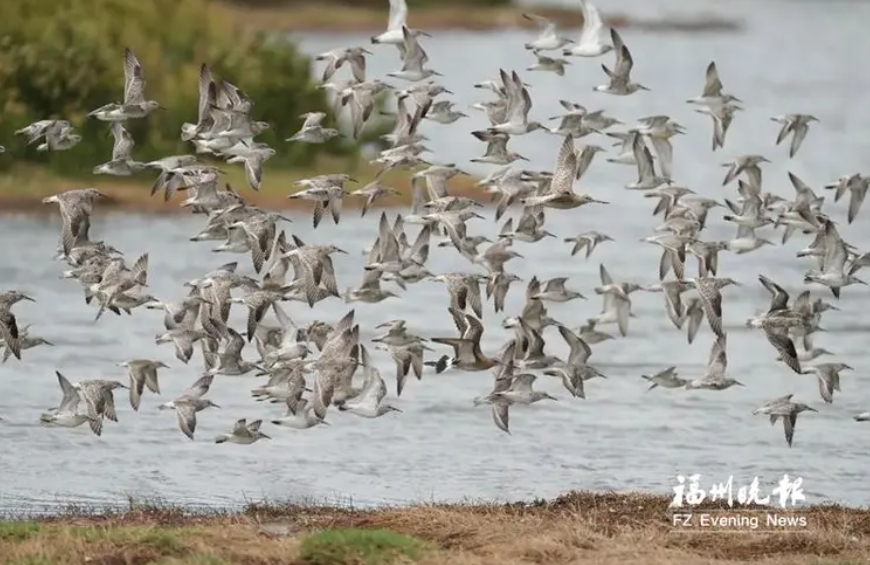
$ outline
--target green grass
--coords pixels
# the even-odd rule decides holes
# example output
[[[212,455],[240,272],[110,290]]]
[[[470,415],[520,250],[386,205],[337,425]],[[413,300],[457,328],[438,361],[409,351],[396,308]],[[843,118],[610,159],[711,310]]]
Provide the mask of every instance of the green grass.
[[[39,533],[39,524],[31,521],[4,521],[0,523],[0,540],[7,541],[23,541],[35,536]]]
[[[398,560],[415,561],[432,548],[428,543],[417,538],[380,529],[364,529],[350,528],[342,529],[326,530],[306,537],[300,542],[299,553],[300,560],[307,565],[388,565]]]

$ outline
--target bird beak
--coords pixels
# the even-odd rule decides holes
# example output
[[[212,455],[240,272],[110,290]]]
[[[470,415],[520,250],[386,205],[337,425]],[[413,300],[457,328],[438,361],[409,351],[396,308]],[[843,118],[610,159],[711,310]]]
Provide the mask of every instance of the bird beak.
[[[810,411],[817,412],[818,412],[818,410],[808,406],[807,407],[806,409]]]
[[[220,408],[222,407],[216,404],[212,403],[211,406],[215,408]]]
[[[260,431],[259,436],[260,438],[265,439],[272,439],[271,437],[261,432]]]
[[[336,252],[344,254],[348,254],[348,252],[344,250],[340,249],[336,249]]]
[[[738,381],[735,381],[734,384],[738,386],[744,387],[746,386],[742,383]]]

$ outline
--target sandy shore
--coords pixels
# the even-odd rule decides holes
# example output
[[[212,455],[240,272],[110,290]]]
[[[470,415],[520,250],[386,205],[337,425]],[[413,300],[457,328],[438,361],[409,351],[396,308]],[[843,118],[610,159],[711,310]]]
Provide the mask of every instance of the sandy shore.
[[[109,198],[96,203],[96,211],[163,214],[168,213],[189,213],[188,209],[178,205],[188,196],[180,191],[167,202],[162,191],[151,197],[151,186],[156,175],[148,173],[131,177],[94,176],[83,179],[59,177],[44,169],[19,167],[12,174],[0,175],[0,212],[37,214],[56,213],[56,205],[48,206],[42,203],[42,198],[67,190],[86,187],[96,187]],[[227,167],[223,179],[250,204],[272,210],[313,210],[313,203],[286,197],[298,189],[293,182],[318,175],[345,172],[359,182],[350,182],[344,187],[350,191],[362,188],[376,178],[377,168],[364,163],[351,167],[340,160],[323,159],[309,169],[287,170],[266,170],[259,193],[250,188],[240,167]],[[399,195],[380,199],[372,208],[407,206],[411,203],[410,173],[406,171],[390,171],[382,176],[382,183],[399,191]],[[490,198],[481,187],[475,186],[479,179],[471,176],[458,175],[449,181],[450,195],[471,197],[486,204]],[[365,201],[365,197],[347,196],[342,206],[351,209],[360,209]]]
[[[426,505],[368,511],[299,505],[253,506],[238,514],[191,515],[178,508],[139,508],[120,514],[99,517],[75,512],[36,521],[0,521],[0,562],[7,564],[144,564],[154,562],[180,564],[279,564],[297,563],[347,565],[410,562],[436,565],[495,564],[503,565],[588,563],[622,565],[639,562],[647,565],[764,563],[770,565],[841,565],[865,563],[870,550],[870,511],[836,506],[810,506],[791,511],[791,516],[805,516],[807,527],[788,532],[742,531],[726,533],[712,529],[675,527],[668,496],[640,494],[599,494],[576,492],[551,501],[501,505]],[[693,510],[697,518],[703,512],[727,511],[728,506],[707,504]]]
[[[285,32],[299,31],[314,32],[357,32],[376,33],[385,29],[388,13],[386,0],[383,8],[343,6],[324,6],[317,3],[290,7],[253,8],[229,2],[219,2],[220,8],[228,10],[236,21],[247,27],[262,30]],[[522,17],[523,7],[459,6],[454,4],[437,7],[415,7],[409,11],[408,21],[411,26],[429,31],[444,30],[490,30],[522,27],[534,30],[536,26]],[[664,31],[731,31],[742,27],[742,21],[707,14],[678,18],[670,16],[659,19],[640,19],[627,14],[609,12],[602,14],[605,24],[615,27],[630,27]],[[576,29],[582,27],[583,19],[580,9],[569,9],[554,7],[539,7],[533,13],[549,18],[563,29]]]

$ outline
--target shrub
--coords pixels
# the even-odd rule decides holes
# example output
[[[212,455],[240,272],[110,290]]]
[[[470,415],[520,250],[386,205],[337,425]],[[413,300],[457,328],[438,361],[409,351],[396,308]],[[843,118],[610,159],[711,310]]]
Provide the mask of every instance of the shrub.
[[[207,0],[54,0],[47,2],[28,0],[3,0],[0,19],[0,145],[5,145],[8,153],[0,159],[0,168],[22,159],[44,163],[64,173],[89,173],[93,165],[110,160],[112,141],[106,124],[85,115],[105,103],[121,101],[123,90],[123,48],[130,47],[144,66],[147,98],[156,100],[166,107],[141,120],[130,120],[127,124],[136,141],[134,159],[143,160],[192,151],[180,138],[180,124],[197,120],[199,67],[206,61],[217,79],[225,78],[245,91],[254,102],[253,118],[269,122],[272,128],[257,138],[277,149],[273,164],[296,165],[310,161],[317,152],[346,153],[355,149],[339,139],[321,146],[283,142],[300,127],[299,113],[326,109],[325,93],[312,82],[309,60],[283,39],[245,33],[231,20],[222,6]],[[84,140],[69,151],[39,153],[12,132],[31,122],[49,118],[64,118],[76,125]]]
[[[396,533],[386,530],[350,528],[327,530],[302,538],[299,549],[300,560],[307,565],[388,565],[396,561],[416,561],[430,548],[429,544],[417,538]]]

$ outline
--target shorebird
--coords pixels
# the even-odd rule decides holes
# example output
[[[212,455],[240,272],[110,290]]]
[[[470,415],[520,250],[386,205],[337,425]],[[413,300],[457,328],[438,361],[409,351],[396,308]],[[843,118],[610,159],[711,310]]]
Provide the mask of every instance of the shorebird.
[[[518,160],[528,161],[527,158],[517,153],[513,152],[507,150],[507,143],[509,139],[509,135],[505,133],[493,132],[487,130],[473,131],[472,134],[479,140],[487,143],[487,147],[483,157],[470,159],[471,162],[501,165],[506,165]]]
[[[32,302],[36,302],[34,299],[21,292],[16,290],[0,292],[0,335],[7,350],[18,359],[21,360],[22,340],[22,336],[17,323],[15,315],[11,312],[11,308],[20,301],[24,300]]]
[[[822,363],[811,366],[807,369],[802,370],[802,374],[815,374],[817,378],[819,387],[820,395],[826,403],[833,403],[833,391],[840,391],[840,372],[847,369],[852,371],[852,367],[843,363]]]
[[[788,305],[789,295],[782,287],[763,275],[759,275],[759,280],[762,284],[771,294],[771,301],[767,312],[747,321],[747,326],[753,328],[761,328],[770,343],[777,351],[783,362],[796,373],[801,373],[801,369],[794,343],[789,334],[794,328],[808,326],[808,320],[801,313],[793,311]]]
[[[617,31],[611,27],[610,32],[613,50],[616,54],[616,62],[612,71],[605,65],[601,65],[609,79],[609,83],[605,85],[595,86],[594,91],[615,95],[626,96],[641,90],[649,91],[649,88],[637,83],[631,82],[630,75],[634,63],[631,55]]]
[[[597,319],[588,319],[586,324],[580,327],[576,332],[585,343],[592,345],[608,340],[615,339],[609,334],[596,330]]]
[[[58,407],[40,415],[40,422],[49,425],[63,427],[77,427],[84,423],[88,422],[92,431],[95,435],[100,436],[102,429],[102,418],[88,413],[83,414],[78,412],[78,408],[81,398],[78,391],[62,373],[55,371],[63,396]]]
[[[583,16],[583,24],[580,37],[576,44],[563,50],[563,56],[597,57],[613,50],[613,46],[601,40],[601,34],[604,26],[596,6],[587,0],[580,0],[580,4]]]
[[[850,224],[854,221],[870,187],[870,177],[862,176],[859,172],[851,175],[846,175],[840,176],[836,182],[827,184],[823,187],[828,190],[835,189],[834,201],[838,202],[843,195],[848,191],[850,196],[847,219]]]
[[[730,278],[701,277],[685,281],[695,288],[701,301],[701,305],[705,316],[711,329],[717,336],[721,337],[725,335],[722,328],[722,299],[721,290],[724,286],[741,284]]]
[[[363,368],[365,381],[363,388],[357,396],[347,400],[339,406],[339,411],[346,411],[355,415],[367,418],[376,418],[391,412],[403,412],[385,400],[387,392],[386,385],[377,370],[372,366],[365,348],[360,347],[360,364]]]
[[[247,423],[246,419],[242,418],[237,421],[229,434],[221,434],[215,438],[215,443],[219,444],[227,442],[246,445],[251,444],[261,439],[272,439],[267,435],[259,430],[263,420],[257,420]]]
[[[106,197],[103,193],[93,188],[67,190],[62,193],[42,198],[42,204],[56,203],[59,207],[63,224],[61,235],[61,243],[64,256],[69,256],[72,249],[79,241],[87,241],[90,227],[90,217],[95,199]]]
[[[350,64],[351,71],[354,78],[359,84],[366,80],[366,55],[372,55],[372,53],[363,47],[347,47],[332,50],[315,56],[314,60],[319,62],[326,61],[322,76],[321,82],[326,83],[335,73],[339,69],[346,63]]]
[[[544,290],[533,295],[532,298],[558,303],[568,302],[577,298],[585,298],[582,294],[576,291],[572,291],[565,288],[565,284],[567,283],[568,277],[558,277],[546,281]]]
[[[453,110],[454,103],[450,101],[439,101],[433,103],[430,107],[424,118],[443,125],[449,125],[463,118],[470,117],[462,111]]]
[[[142,66],[138,59],[128,47],[124,53],[124,69],[125,79],[123,101],[119,103],[109,103],[89,113],[88,116],[104,121],[124,121],[135,118],[143,118],[155,110],[164,108],[158,102],[151,100],[146,100],[144,94],[145,81]]]
[[[725,139],[728,130],[733,120],[735,112],[744,110],[740,106],[726,104],[722,105],[704,106],[695,110],[697,113],[706,114],[712,118],[713,124],[712,147],[713,152],[724,147]]]
[[[432,76],[441,76],[441,74],[433,70],[424,68],[428,60],[428,55],[422,48],[417,39],[417,35],[411,32],[409,28],[403,25],[401,31],[403,38],[402,68],[398,71],[387,72],[387,76],[412,82],[416,82],[427,79]]]
[[[509,388],[503,391],[496,393],[498,397],[509,400],[512,404],[523,404],[527,405],[538,401],[547,399],[552,400],[558,400],[557,398],[545,392],[533,390],[533,384],[537,378],[534,374],[524,373],[513,376]]]
[[[727,345],[726,336],[723,334],[716,338],[712,346],[706,373],[704,378],[690,381],[684,385],[686,389],[724,390],[733,386],[745,386],[740,382],[730,377],[726,377],[727,362],[726,343]]]
[[[573,243],[574,245],[571,251],[571,256],[575,256],[580,250],[586,249],[585,258],[588,259],[598,244],[608,241],[615,241],[610,236],[596,231],[589,231],[576,236],[562,240],[567,243]]]
[[[825,220],[824,225],[825,249],[822,268],[808,271],[805,276],[804,282],[821,284],[829,287],[834,296],[839,300],[842,287],[854,284],[868,284],[853,274],[849,274],[845,270],[849,252],[846,244],[838,234],[830,220]]]
[[[673,389],[676,388],[684,388],[690,381],[686,379],[679,378],[676,371],[676,367],[672,366],[661,371],[652,376],[644,375],[640,376],[651,384],[650,385],[647,390],[651,390],[658,387]]]
[[[570,61],[565,59],[545,56],[538,52],[535,52],[536,59],[536,63],[526,68],[527,71],[537,71],[552,72],[559,76],[565,76],[565,66],[570,64]]]
[[[480,320],[471,314],[464,313],[455,308],[451,307],[450,312],[461,334],[459,338],[430,338],[432,342],[451,346],[454,351],[454,357],[446,359],[442,358],[443,362],[436,366],[436,372],[440,373],[452,367],[465,371],[480,371],[492,368],[498,362],[484,355],[480,348],[480,342],[483,332],[483,326]]]
[[[338,129],[330,128],[325,128],[320,125],[326,114],[322,112],[306,112],[299,117],[304,120],[303,124],[298,132],[285,140],[289,142],[296,141],[315,144],[324,143],[339,135]]]
[[[677,329],[681,329],[686,317],[681,295],[691,288],[691,284],[683,280],[677,280],[663,281],[644,288],[644,290],[651,292],[661,292],[665,299],[666,312],[669,318]]]
[[[607,202],[596,199],[587,194],[578,194],[573,191],[573,184],[576,178],[577,156],[574,144],[573,137],[569,134],[565,138],[557,156],[556,165],[548,191],[542,195],[525,197],[522,201],[523,205],[527,207],[541,206],[547,208],[564,209],[573,209],[590,203],[609,204]]]
[[[403,29],[406,28],[406,23],[408,11],[406,0],[389,0],[389,13],[388,26],[386,31],[379,35],[371,37],[371,44],[389,44],[396,45],[399,49],[401,54],[403,48],[404,40]],[[409,30],[414,36],[423,35],[428,37],[430,35],[418,29]]]
[[[777,145],[781,144],[789,134],[792,134],[792,139],[790,144],[789,155],[790,158],[794,157],[801,145],[809,129],[809,123],[819,121],[817,117],[807,114],[789,114],[780,116],[769,118],[782,126],[777,136],[776,141]]]
[[[130,402],[133,409],[138,411],[141,399],[142,392],[146,386],[152,392],[156,394],[160,394],[159,384],[157,378],[157,372],[159,368],[169,368],[166,364],[161,361],[156,361],[145,359],[133,359],[131,360],[122,362],[118,366],[127,368],[130,381],[129,389],[130,393]]]
[[[791,401],[793,394],[791,394],[771,400],[766,403],[754,411],[752,415],[763,414],[768,415],[772,426],[777,422],[778,418],[782,417],[783,421],[785,436],[788,446],[792,447],[795,426],[798,414],[804,411],[809,411],[818,412],[817,410],[805,404]]]
[[[505,133],[511,135],[523,135],[535,130],[546,128],[538,121],[529,121],[528,115],[532,106],[532,101],[526,86],[515,71],[508,75],[504,70],[500,70],[500,77],[505,93],[504,122],[493,125],[487,130],[491,133]]]
[[[96,420],[101,419],[104,417],[112,421],[117,422],[113,392],[116,388],[129,388],[121,382],[99,379],[76,382],[71,385],[77,391],[86,404],[88,417],[93,431],[97,434],[97,427]]]
[[[328,425],[330,424],[315,414],[313,405],[304,398],[300,398],[297,404],[291,406],[288,397],[287,407],[288,405],[287,413],[283,418],[272,420],[272,424],[299,430],[306,429],[319,425]]]
[[[117,121],[111,123],[111,132],[114,138],[114,142],[111,160],[93,168],[93,174],[106,174],[118,176],[129,176],[135,172],[142,170],[147,166],[143,163],[132,160],[132,153],[135,143],[132,136],[122,123]]]
[[[724,167],[728,167],[729,169],[722,183],[723,186],[727,185],[738,177],[741,173],[745,173],[749,181],[749,186],[756,190],[760,190],[762,185],[762,173],[759,164],[764,163],[768,163],[771,161],[760,155],[751,154],[738,157],[733,161],[721,164]]]
[[[515,342],[511,341],[506,346],[502,355],[501,361],[496,367],[493,375],[494,379],[494,385],[492,391],[487,395],[473,400],[474,407],[485,403],[491,405],[491,412],[493,421],[497,428],[510,435],[509,424],[509,406],[514,403],[509,398],[500,394],[510,389],[515,371],[513,362],[515,353]]]
[[[557,50],[562,48],[566,45],[574,43],[572,40],[559,35],[555,23],[546,18],[532,14],[522,13],[523,18],[534,23],[539,26],[541,30],[538,38],[531,42],[524,44],[524,47],[535,52],[542,51]]]
[[[54,346],[53,342],[49,341],[42,337],[31,335],[29,330],[31,325],[27,325],[20,328],[17,340],[21,351],[42,345]],[[0,338],[0,345],[3,349],[2,363],[5,363],[13,354],[11,349],[7,347],[4,340]],[[0,329],[0,334],[2,334],[2,329]]]
[[[221,407],[209,399],[202,398],[210,388],[214,375],[205,375],[197,380],[191,387],[184,391],[176,399],[158,406],[159,410],[170,409],[175,409],[179,428],[189,439],[193,440],[197,423],[196,413],[210,407],[219,408]]]
[[[697,97],[687,100],[687,102],[705,107],[714,112],[724,106],[734,102],[742,103],[741,100],[729,94],[723,93],[723,86],[718,74],[717,68],[715,62],[711,61],[706,68],[705,77],[705,85],[701,95]]]

